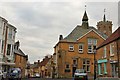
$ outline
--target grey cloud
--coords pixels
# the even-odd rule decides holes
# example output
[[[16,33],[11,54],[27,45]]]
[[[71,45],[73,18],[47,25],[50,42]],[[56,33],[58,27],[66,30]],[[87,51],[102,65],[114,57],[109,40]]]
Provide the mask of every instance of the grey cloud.
[[[73,29],[74,29],[77,24],[81,24],[83,13],[84,15],[84,7],[85,3],[80,1],[81,0],[75,0],[77,1],[69,2],[42,2],[34,3],[36,2],[14,3],[8,3],[2,4],[2,12],[0,12],[0,14],[4,16],[10,22],[17,27],[17,36],[16,40],[20,40],[21,44],[21,48],[25,53],[29,55],[29,59],[31,63],[39,58],[41,59],[44,56],[48,54],[53,54],[54,50],[53,48],[56,43],[58,42],[58,38],[61,33],[65,38]],[[96,26],[96,23],[100,20],[102,20],[103,14],[103,9],[108,5],[102,5],[101,7],[101,3],[98,7],[96,3],[95,3],[96,5],[93,5],[93,3],[87,3],[87,11],[90,25]],[[115,18],[112,18],[113,21],[115,21]],[[113,13],[114,12],[109,12],[112,13],[111,15],[113,15]],[[5,14],[1,13],[4,12]]]

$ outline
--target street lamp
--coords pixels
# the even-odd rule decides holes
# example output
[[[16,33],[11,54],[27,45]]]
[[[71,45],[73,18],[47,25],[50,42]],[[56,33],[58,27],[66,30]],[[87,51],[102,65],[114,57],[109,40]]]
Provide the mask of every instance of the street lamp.
[[[94,58],[94,80],[96,79],[96,55],[95,57],[96,51],[96,46],[93,46]]]

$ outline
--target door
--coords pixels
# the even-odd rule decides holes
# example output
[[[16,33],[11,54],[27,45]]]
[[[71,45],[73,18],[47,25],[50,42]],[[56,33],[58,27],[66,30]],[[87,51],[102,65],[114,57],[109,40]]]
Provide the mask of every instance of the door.
[[[74,76],[74,72],[75,74],[76,67],[73,67],[72,74],[73,78]]]

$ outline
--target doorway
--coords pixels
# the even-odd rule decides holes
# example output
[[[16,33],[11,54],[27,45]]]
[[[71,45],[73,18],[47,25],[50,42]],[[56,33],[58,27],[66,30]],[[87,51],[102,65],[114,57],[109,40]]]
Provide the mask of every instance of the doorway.
[[[74,72],[75,74],[76,67],[73,67],[72,71],[72,75],[74,78]]]

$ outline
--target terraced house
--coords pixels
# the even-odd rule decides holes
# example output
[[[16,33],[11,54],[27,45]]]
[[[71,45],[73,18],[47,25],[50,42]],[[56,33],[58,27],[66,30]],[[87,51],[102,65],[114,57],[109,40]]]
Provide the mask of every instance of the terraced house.
[[[6,73],[7,73],[8,70],[15,65],[14,60],[14,47],[15,39],[16,29],[13,25],[9,24],[7,20],[1,17],[0,18],[0,59],[1,57],[0,61],[0,65],[2,65],[1,68],[2,66],[2,71]]]
[[[107,32],[112,30],[112,22],[104,21],[106,19],[104,14],[103,20],[103,24],[102,22],[97,23],[98,29],[92,26],[89,26],[88,16],[86,10],[82,19],[82,25],[77,25],[74,29],[69,35],[64,38],[62,37],[64,36],[60,35],[59,40],[59,42],[55,45],[54,50],[54,55],[56,60],[54,60],[56,64],[55,66],[56,72],[55,70],[56,76],[57,77],[72,77],[76,69],[83,69],[87,72],[89,76],[93,76],[94,74],[94,53],[93,48],[95,48],[99,45],[106,39],[108,34],[112,32]],[[103,53],[104,49],[101,49],[97,51],[96,58],[97,60],[102,54],[100,53]]]
[[[101,44],[99,45],[97,49],[99,50],[103,48],[103,49],[107,47],[111,50],[105,50],[108,51],[104,54],[107,56],[103,57],[104,53],[103,52],[103,56],[102,54],[101,56],[98,60],[98,73],[99,75],[104,77],[105,76],[110,77],[108,76],[113,77],[119,77],[120,79],[120,27],[118,27],[118,29],[111,35]]]
[[[26,77],[26,73],[25,75],[26,71],[28,58],[28,55],[27,55],[24,53],[23,52],[20,48],[20,43],[21,42],[17,41],[14,46],[15,50],[14,51],[14,58],[15,66],[13,67],[20,68],[21,69],[21,73],[22,73],[21,77]]]

